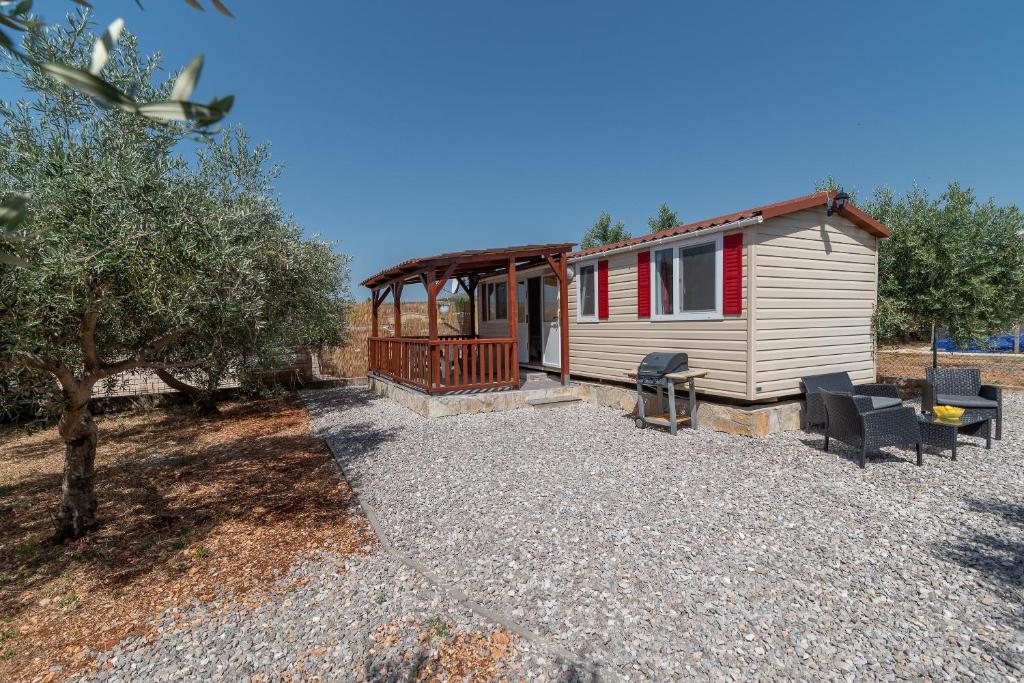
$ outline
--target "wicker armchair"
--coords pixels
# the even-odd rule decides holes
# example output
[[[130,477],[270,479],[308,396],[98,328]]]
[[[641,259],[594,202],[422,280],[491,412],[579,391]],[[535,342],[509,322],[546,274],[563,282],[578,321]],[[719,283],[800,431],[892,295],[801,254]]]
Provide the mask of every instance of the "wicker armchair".
[[[877,384],[868,384],[854,385],[847,372],[814,375],[802,378],[806,399],[806,423],[808,427],[825,425],[826,419],[825,410],[820,391],[828,391],[871,398],[871,408],[876,410],[901,406],[902,402],[898,389],[895,385]]]
[[[915,409],[909,406],[883,409],[872,409],[871,397],[822,390],[820,393],[825,407],[826,417],[824,451],[828,451],[830,439],[834,439],[860,449],[859,466],[864,469],[868,451],[875,451],[884,446],[894,446],[915,445],[917,454],[917,466],[923,464],[920,428]]]
[[[974,368],[926,368],[926,379],[922,399],[922,411],[931,412],[936,405],[947,405],[961,407],[991,415],[995,421],[995,439],[1001,440],[1002,416],[1002,394],[1001,387],[994,385],[985,385],[981,383],[981,370]]]

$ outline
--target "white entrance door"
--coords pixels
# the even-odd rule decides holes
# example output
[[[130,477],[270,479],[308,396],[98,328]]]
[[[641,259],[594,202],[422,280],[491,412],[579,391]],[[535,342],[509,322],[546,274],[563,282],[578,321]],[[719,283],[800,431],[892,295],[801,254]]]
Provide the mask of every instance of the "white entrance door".
[[[543,363],[547,366],[560,367],[560,340],[559,317],[559,292],[558,279],[553,275],[543,277],[542,296],[543,319],[542,324],[543,346]]]
[[[529,360],[529,324],[528,315],[529,307],[527,299],[527,294],[528,288],[525,280],[517,281],[517,311],[518,357],[519,363],[527,363]]]

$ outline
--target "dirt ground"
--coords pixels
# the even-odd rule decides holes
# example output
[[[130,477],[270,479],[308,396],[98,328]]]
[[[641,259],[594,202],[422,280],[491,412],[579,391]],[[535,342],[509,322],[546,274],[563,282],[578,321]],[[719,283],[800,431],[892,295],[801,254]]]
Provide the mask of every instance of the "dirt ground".
[[[938,367],[968,367],[981,369],[983,382],[1018,390],[1024,390],[1024,354],[976,354],[939,352]],[[925,369],[932,366],[931,352],[918,347],[888,348],[879,349],[877,353],[877,372],[879,377],[895,377],[925,379]]]
[[[329,547],[335,554],[372,552],[375,541],[347,484],[340,478],[324,444],[309,434],[307,412],[291,400],[229,405],[220,417],[199,421],[180,411],[156,411],[99,417],[100,439],[96,465],[101,527],[87,539],[64,545],[50,542],[61,479],[63,449],[53,427],[31,434],[8,427],[0,435],[0,681],[62,678],[91,664],[89,652],[109,648],[129,634],[151,634],[151,620],[166,609],[196,600],[209,601],[226,590],[242,601],[256,599],[274,586],[276,577],[302,553]]]

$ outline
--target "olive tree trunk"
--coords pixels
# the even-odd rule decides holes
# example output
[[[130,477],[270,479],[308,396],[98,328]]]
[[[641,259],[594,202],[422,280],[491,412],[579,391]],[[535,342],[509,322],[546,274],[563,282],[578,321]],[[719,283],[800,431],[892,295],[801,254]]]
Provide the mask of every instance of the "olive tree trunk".
[[[57,516],[56,536],[60,540],[82,537],[96,525],[97,500],[94,483],[94,468],[97,440],[97,430],[86,400],[82,406],[66,408],[60,420],[58,430],[65,445],[65,458],[60,505]]]

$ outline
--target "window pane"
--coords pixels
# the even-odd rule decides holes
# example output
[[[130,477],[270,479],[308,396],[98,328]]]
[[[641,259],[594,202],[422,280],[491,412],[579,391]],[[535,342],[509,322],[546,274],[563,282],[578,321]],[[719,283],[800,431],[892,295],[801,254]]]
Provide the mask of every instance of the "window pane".
[[[587,265],[580,268],[579,279],[580,277],[580,296],[581,302],[580,306],[581,316],[595,316],[596,306],[596,302],[595,269],[593,265]]]
[[[558,299],[559,293],[558,280],[553,276],[545,276],[543,280],[543,321],[547,323],[557,322],[558,316],[559,303]]]
[[[486,319],[490,321],[495,319],[495,313],[496,309],[495,300],[495,285],[492,283],[487,283],[487,314]]]
[[[716,289],[716,251],[714,242],[703,245],[680,249],[682,270],[680,282],[680,286],[683,311],[712,311],[716,309],[715,299]]]
[[[497,283],[495,287],[496,295],[496,319],[502,320],[507,319],[507,283]]]
[[[655,284],[654,293],[656,314],[665,315],[674,313],[673,272],[673,249],[668,249],[655,252]]]

